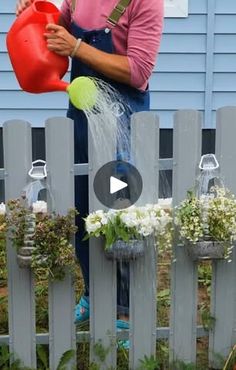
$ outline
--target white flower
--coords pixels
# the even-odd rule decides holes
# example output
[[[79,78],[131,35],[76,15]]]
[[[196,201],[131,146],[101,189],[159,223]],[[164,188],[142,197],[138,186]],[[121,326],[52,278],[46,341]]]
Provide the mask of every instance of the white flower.
[[[37,201],[33,203],[32,207],[33,213],[47,213],[47,203],[44,201]]]
[[[98,232],[101,228],[102,226],[107,224],[108,220],[108,217],[106,213],[102,210],[98,210],[88,215],[85,220],[85,225],[86,229],[89,234],[93,233],[93,234]]]
[[[0,203],[0,215],[5,215],[6,211],[6,207],[4,203]]]
[[[89,234],[92,233],[96,233],[98,230],[99,229],[101,228],[101,223],[97,221],[98,222],[92,223],[87,223],[86,221],[86,229]]]
[[[159,206],[163,209],[171,209],[172,207],[172,198],[159,198],[158,203]]]
[[[88,215],[85,221],[86,229],[89,234],[97,237],[101,235],[106,237],[110,227],[113,234],[118,234],[113,237],[119,239],[126,235],[126,237],[135,238],[139,235],[142,237],[147,237],[153,234],[159,246],[159,250],[163,250],[171,246],[172,218],[170,210],[165,210],[160,204],[147,204],[144,206],[138,207],[134,205],[128,208],[120,210],[110,210],[106,212],[99,210]],[[170,201],[166,201],[165,204],[170,204]]]

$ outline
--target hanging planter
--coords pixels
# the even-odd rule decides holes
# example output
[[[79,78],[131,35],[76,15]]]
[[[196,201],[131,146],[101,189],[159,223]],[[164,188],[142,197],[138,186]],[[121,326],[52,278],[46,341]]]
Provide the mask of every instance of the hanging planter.
[[[145,240],[148,236],[153,235],[155,241],[158,245],[158,251],[161,252],[170,248],[172,239],[172,218],[170,209],[163,209],[159,204],[149,204],[142,207],[133,206],[126,209],[116,211],[112,210],[107,211],[99,210],[88,215],[85,220],[85,224],[87,233],[85,239],[92,237],[102,237],[104,240],[104,251],[105,255],[108,259],[117,260],[121,259],[126,260],[136,259],[144,255],[146,246]]]
[[[74,218],[77,213],[74,209],[70,209],[66,215],[60,215],[55,213],[41,212],[32,213],[31,209],[25,207],[22,198],[8,201],[7,225],[8,223],[9,236],[16,248],[17,254],[17,259],[20,267],[25,268],[31,268],[35,275],[41,280],[60,280],[64,278],[66,271],[73,271],[75,265],[74,248],[71,242],[76,230],[74,223]]]
[[[104,250],[105,256],[110,260],[134,260],[144,255],[145,249],[144,245],[146,240],[142,239],[132,239],[127,242],[120,240],[115,241],[112,245]]]
[[[188,244],[187,246],[189,254],[193,261],[200,260],[206,260],[223,259],[225,258],[226,250],[227,249],[226,244],[222,242],[212,241],[200,241],[193,244]]]
[[[193,260],[218,259],[230,259],[236,238],[236,201],[234,196],[229,190],[225,188],[219,174],[219,165],[214,155],[209,154],[202,157],[199,167],[201,171],[200,175],[197,180],[197,185],[195,192],[189,191],[186,197],[176,209],[175,214],[175,223],[181,239],[188,252]]]
[[[47,203],[48,201],[53,209],[53,201],[51,193],[45,181],[46,174],[46,162],[39,160],[34,162],[30,171],[29,170],[30,181],[23,190],[20,198],[8,201],[8,209],[7,222],[9,230],[9,235],[17,252],[17,260],[20,267],[25,268],[31,268],[35,275],[40,279],[60,280],[64,278],[66,270],[71,272],[75,267],[74,249],[71,243],[73,237],[77,229],[74,224],[74,218],[77,213],[75,209],[70,209],[66,215],[61,215],[57,214],[53,211],[49,213],[47,209]]]

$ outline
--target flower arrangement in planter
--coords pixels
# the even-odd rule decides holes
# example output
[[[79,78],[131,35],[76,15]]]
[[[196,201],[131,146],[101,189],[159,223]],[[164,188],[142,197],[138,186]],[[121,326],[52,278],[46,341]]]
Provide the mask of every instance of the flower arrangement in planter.
[[[24,199],[20,198],[11,200],[7,204],[8,208],[7,223],[9,231],[9,235],[14,245],[17,249],[19,266],[24,267],[28,266],[31,267],[35,275],[40,279],[60,280],[64,278],[66,271],[73,271],[75,264],[74,249],[71,243],[72,238],[76,231],[74,220],[76,213],[74,209],[69,210],[67,215],[59,215],[55,213],[47,213],[47,204],[43,201],[37,201],[30,208],[25,205]]]
[[[186,199],[182,201],[180,205],[176,207],[174,221],[177,226],[181,238],[184,243],[188,245],[188,249],[194,260],[199,259],[204,259],[225,258],[230,261],[230,257],[236,238],[236,201],[234,196],[230,191],[223,187],[213,186],[210,190],[212,197],[207,198],[203,195],[198,198],[193,192],[189,191]]]
[[[105,255],[110,259],[134,259],[144,254],[145,248],[145,238],[152,235],[154,236],[155,240],[158,244],[159,251],[170,248],[172,239],[172,220],[171,211],[166,209],[162,209],[160,205],[156,204],[147,204],[146,206],[140,207],[132,206],[126,209],[120,210],[109,210],[106,212],[102,210],[99,210],[88,215],[85,221],[85,223],[87,234],[85,238],[96,237],[103,237],[105,240],[104,247]]]

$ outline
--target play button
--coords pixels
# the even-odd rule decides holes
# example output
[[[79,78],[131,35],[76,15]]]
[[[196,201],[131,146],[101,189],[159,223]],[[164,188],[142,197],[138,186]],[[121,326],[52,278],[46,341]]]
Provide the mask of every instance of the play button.
[[[121,190],[128,186],[128,184],[127,183],[116,178],[112,176],[110,178],[110,194],[113,194],[120,190]]]
[[[139,198],[141,194],[142,190],[142,180],[141,176],[136,167],[127,162],[123,161],[111,161],[106,164],[99,169],[95,176],[94,181],[94,189],[96,196],[100,202],[104,205],[109,208],[118,209],[126,208],[130,206],[135,203]]]

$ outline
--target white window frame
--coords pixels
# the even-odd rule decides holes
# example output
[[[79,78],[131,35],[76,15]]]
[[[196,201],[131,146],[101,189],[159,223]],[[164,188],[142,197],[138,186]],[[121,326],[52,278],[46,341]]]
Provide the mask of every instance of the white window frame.
[[[188,16],[188,0],[165,0],[165,17],[172,17],[184,18]]]

